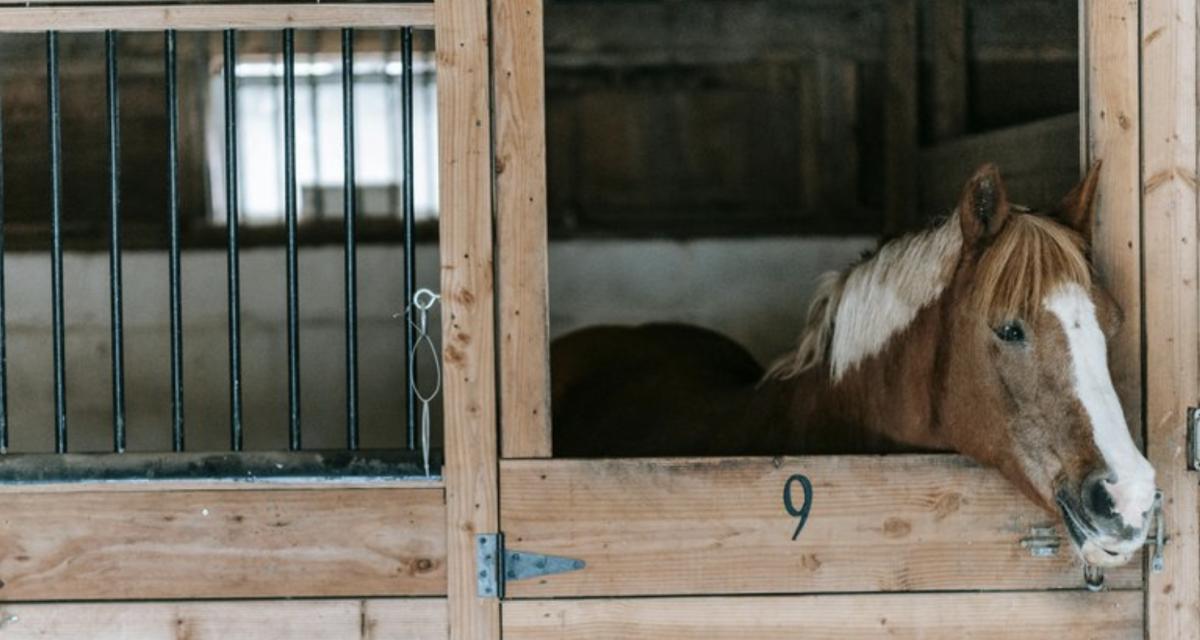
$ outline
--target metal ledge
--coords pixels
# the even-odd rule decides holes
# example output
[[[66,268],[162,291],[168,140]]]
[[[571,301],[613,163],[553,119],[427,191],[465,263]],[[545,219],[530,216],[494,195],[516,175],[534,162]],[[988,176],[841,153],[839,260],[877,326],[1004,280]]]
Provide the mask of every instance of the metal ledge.
[[[179,481],[225,483],[364,483],[405,480],[439,480],[440,474],[425,475],[420,451],[394,450],[207,453],[179,453],[11,454],[0,456],[0,486],[84,483],[147,483]],[[431,452],[431,469],[441,469],[443,458],[441,449]]]

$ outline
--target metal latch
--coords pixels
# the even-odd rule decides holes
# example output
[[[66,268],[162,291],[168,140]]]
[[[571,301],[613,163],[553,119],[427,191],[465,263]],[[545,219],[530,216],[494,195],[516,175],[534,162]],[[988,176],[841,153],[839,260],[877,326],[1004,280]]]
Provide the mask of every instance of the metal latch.
[[[1200,471],[1200,408],[1194,407],[1189,407],[1187,411],[1187,451],[1188,469],[1194,471]]]
[[[1028,549],[1032,557],[1050,557],[1056,555],[1061,545],[1061,539],[1054,526],[1035,526],[1030,529],[1029,536],[1019,540],[1022,548]]]
[[[575,571],[585,568],[586,564],[583,560],[572,558],[505,549],[503,535],[500,533],[476,534],[477,596],[489,598],[503,598],[506,582]]]

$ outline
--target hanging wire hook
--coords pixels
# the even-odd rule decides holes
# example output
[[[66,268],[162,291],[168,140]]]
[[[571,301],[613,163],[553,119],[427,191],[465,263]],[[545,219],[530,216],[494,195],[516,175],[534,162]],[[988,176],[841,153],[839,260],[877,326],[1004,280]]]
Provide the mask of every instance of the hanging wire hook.
[[[413,348],[412,355],[408,363],[408,373],[409,385],[421,407],[421,427],[420,434],[424,469],[426,476],[430,475],[430,403],[440,393],[442,373],[439,355],[428,329],[428,318],[430,310],[438,303],[440,296],[427,288],[421,288],[415,292],[403,315],[407,316],[407,321],[413,328],[417,335]],[[418,355],[423,345],[432,359],[435,371],[433,388],[424,392],[418,384],[416,375]]]

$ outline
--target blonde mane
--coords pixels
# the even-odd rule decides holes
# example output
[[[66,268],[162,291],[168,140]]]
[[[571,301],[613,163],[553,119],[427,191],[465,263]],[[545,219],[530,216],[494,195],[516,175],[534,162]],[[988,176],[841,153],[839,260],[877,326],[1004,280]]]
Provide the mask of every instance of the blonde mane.
[[[796,350],[778,359],[768,370],[763,380],[792,378],[825,363],[834,382],[864,359],[883,350],[890,338],[906,328],[923,308],[937,300],[953,276],[962,251],[961,226],[957,212],[938,225],[897,239],[882,246],[877,254],[839,272],[830,272],[821,276]],[[985,314],[989,322],[1030,315],[1055,287],[1070,282],[1091,288],[1091,273],[1083,239],[1072,230],[1044,216],[1013,209],[1008,221],[979,257],[970,304]]]

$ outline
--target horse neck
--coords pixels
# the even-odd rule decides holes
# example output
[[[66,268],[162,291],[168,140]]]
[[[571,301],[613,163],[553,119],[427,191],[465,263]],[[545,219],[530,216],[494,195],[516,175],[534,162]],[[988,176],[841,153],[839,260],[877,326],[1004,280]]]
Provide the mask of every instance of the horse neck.
[[[921,310],[910,325],[893,336],[881,351],[858,362],[836,382],[832,381],[829,366],[823,363],[791,378],[767,380],[756,390],[753,415],[765,417],[780,428],[767,427],[780,450],[799,453],[870,453],[890,451],[939,450],[947,448],[937,433],[937,405],[940,353],[946,343],[941,339],[943,305],[934,303]]]

